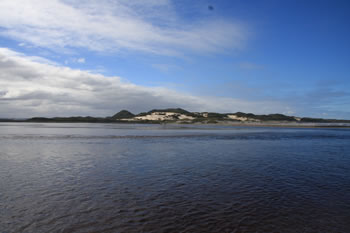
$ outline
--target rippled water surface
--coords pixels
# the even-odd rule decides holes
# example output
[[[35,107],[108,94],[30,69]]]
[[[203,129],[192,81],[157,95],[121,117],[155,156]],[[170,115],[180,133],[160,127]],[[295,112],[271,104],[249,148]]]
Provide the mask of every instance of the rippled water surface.
[[[223,127],[183,125],[179,126],[98,124],[58,124],[0,123],[0,232],[195,232],[350,232],[350,129],[298,129]]]

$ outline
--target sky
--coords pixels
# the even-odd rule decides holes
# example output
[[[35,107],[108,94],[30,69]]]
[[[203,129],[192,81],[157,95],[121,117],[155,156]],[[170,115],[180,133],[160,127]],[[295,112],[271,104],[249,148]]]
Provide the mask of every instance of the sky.
[[[110,116],[123,109],[136,113],[153,109],[180,107],[190,111],[206,111],[227,113],[248,112],[259,114],[281,113],[287,115],[342,119],[350,119],[350,1],[334,0],[283,0],[131,0],[0,0],[0,117],[23,118],[38,116]]]

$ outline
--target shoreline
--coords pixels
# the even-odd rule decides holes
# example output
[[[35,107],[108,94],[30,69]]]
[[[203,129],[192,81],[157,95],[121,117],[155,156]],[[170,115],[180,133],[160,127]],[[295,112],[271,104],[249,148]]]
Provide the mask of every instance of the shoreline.
[[[135,121],[131,122],[125,121],[90,121],[92,122],[86,121],[39,121],[17,120],[12,120],[4,120],[0,121],[0,123],[62,123],[77,124],[81,123],[94,124],[119,124],[128,125],[137,124],[166,125],[193,125],[200,126],[198,125],[219,126],[223,126],[246,127],[260,127],[283,128],[350,128],[350,123],[316,123],[318,122],[312,123],[313,122],[307,123],[302,123],[290,122],[292,123],[284,122],[231,122],[227,121],[214,123],[206,123],[194,122],[196,123],[188,122],[155,122],[149,121],[145,122],[145,121],[139,122]]]
[[[260,122],[262,123],[254,122],[227,122],[229,123],[223,122],[218,122],[220,123],[212,124],[213,125],[233,126],[237,126],[258,127],[276,127],[297,128],[350,128],[350,124],[348,123],[302,123],[274,122]]]

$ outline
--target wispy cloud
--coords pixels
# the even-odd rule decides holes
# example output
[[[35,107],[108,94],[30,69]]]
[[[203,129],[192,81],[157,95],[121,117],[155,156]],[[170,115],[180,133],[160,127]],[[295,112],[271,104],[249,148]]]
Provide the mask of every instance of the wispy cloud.
[[[70,63],[76,63],[83,64],[87,61],[86,60],[85,58],[73,58],[75,57],[67,59],[63,62],[66,64],[66,65]]]
[[[242,111],[260,113],[281,112],[285,111],[285,105],[277,101],[247,101],[233,98],[203,97],[177,92],[168,88],[158,87],[149,88],[133,84],[119,77],[112,77],[81,70],[73,69],[48,62],[45,59],[41,60],[36,57],[30,57],[5,48],[0,48],[0,117],[58,116],[85,115],[106,116],[122,109],[128,109],[134,112],[140,112],[155,108],[180,107],[193,111],[212,111],[227,112]]]
[[[83,2],[75,0],[12,0],[10,1],[0,1],[0,31],[1,35],[16,39],[22,43],[27,43],[37,46],[56,49],[86,48],[95,51],[109,51],[119,52],[125,50],[140,51],[155,54],[181,56],[189,52],[206,53],[224,52],[228,49],[241,49],[247,37],[245,27],[238,23],[223,20],[205,19],[201,18],[189,21],[178,17],[176,11],[171,2],[166,0],[156,1],[151,0],[147,1],[105,0],[88,0]]]
[[[165,73],[167,73],[171,70],[175,70],[182,69],[181,67],[176,65],[170,64],[163,64],[157,63],[159,64],[152,64],[152,67],[156,69]]]

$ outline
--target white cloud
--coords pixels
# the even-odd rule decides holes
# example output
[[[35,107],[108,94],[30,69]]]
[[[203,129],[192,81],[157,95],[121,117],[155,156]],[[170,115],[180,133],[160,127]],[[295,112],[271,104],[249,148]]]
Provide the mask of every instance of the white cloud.
[[[242,25],[222,20],[184,20],[177,15],[171,2],[166,0],[158,1],[151,0],[147,1],[111,0],[88,0],[83,2],[76,0],[12,0],[10,1],[0,1],[0,34],[32,45],[56,49],[87,48],[94,51],[121,51],[125,50],[140,51],[156,54],[169,55],[183,55],[189,52],[211,53],[224,52],[228,49],[241,49],[246,38],[246,31]]]
[[[5,48],[0,48],[0,117],[58,116],[84,115],[103,116],[111,115],[122,109],[128,109],[136,113],[156,108],[181,107],[193,111],[212,111],[229,112],[240,111],[260,113],[283,112],[285,106],[278,102],[270,101],[260,101],[254,102],[230,98],[202,97],[181,93],[166,88],[158,87],[151,88],[135,85],[117,77],[111,77],[57,65],[46,60],[27,56]]]
[[[65,65],[67,65],[71,63],[75,63],[84,64],[86,62],[85,58],[77,58],[71,57],[73,58],[69,58],[64,61]]]

